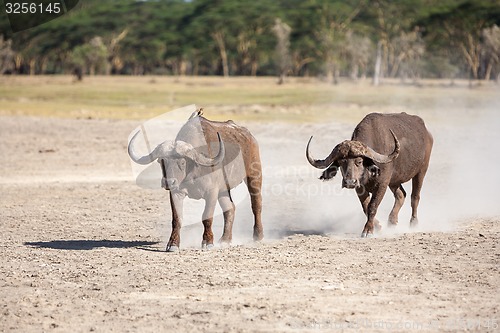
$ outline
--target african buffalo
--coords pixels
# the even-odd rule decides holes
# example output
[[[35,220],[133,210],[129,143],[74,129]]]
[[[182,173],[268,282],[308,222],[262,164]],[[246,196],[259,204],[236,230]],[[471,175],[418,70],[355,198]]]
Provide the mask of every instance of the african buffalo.
[[[312,138],[308,142],[306,149],[306,157],[311,165],[320,169],[326,169],[319,179],[328,180],[334,177],[340,167],[343,177],[342,186],[348,188],[355,189],[367,218],[361,237],[372,236],[375,224],[380,229],[380,224],[375,218],[378,207],[388,186],[394,194],[395,203],[389,217],[389,225],[396,225],[398,221],[398,213],[403,204],[406,194],[402,184],[412,179],[412,192],[411,196],[412,216],[409,225],[414,226],[418,223],[417,212],[423,180],[428,168],[433,142],[433,138],[420,117],[403,113],[396,114],[384,114],[372,113],[367,115],[355,128],[351,139],[338,144],[324,160],[317,160],[311,157],[309,148]]]
[[[178,250],[180,243],[180,230],[182,222],[183,199],[187,196],[193,199],[205,199],[205,207],[202,218],[204,229],[202,247],[207,248],[213,247],[212,223],[215,206],[218,201],[224,213],[224,229],[220,242],[230,243],[232,238],[232,228],[235,212],[235,206],[232,200],[230,190],[245,181],[251,197],[251,204],[254,217],[254,225],[253,236],[254,240],[261,240],[263,236],[263,229],[261,219],[262,200],[261,196],[262,176],[259,148],[256,140],[246,128],[236,125],[233,121],[219,122],[209,120],[201,116],[201,112],[192,115],[190,119],[182,126],[173,143],[165,142],[159,145],[150,153],[144,156],[138,155],[133,149],[136,133],[131,140],[128,147],[128,154],[134,162],[145,165],[157,160],[161,165],[163,176],[161,186],[170,191],[170,201],[172,209],[172,233],[165,249],[170,252]],[[215,149],[219,150],[215,157],[210,157]]]

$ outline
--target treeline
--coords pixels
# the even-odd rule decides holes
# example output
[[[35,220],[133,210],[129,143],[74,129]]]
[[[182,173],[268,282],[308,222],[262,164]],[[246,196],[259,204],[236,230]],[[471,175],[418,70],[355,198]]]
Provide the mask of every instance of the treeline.
[[[24,74],[72,73],[79,75],[95,74],[235,75],[321,76],[334,82],[342,75],[357,79],[371,76],[376,81],[385,77],[415,80],[419,78],[448,78],[499,79],[500,72],[500,0],[248,0],[156,0],[144,1],[122,0],[81,0],[78,7],[62,17],[37,27],[17,33],[12,32],[5,12],[0,14],[0,73]]]

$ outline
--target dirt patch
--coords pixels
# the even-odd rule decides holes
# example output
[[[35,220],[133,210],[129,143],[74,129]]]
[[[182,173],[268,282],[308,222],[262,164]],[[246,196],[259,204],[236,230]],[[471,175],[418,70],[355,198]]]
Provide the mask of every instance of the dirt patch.
[[[357,198],[350,192],[340,190],[339,182],[321,183],[317,178],[320,174],[307,166],[303,152],[309,135],[319,135],[332,144],[348,137],[354,124],[344,123],[317,124],[247,123],[259,141],[264,163],[264,211],[265,241],[258,244],[251,242],[252,218],[248,200],[244,198],[237,205],[234,246],[201,252],[201,223],[194,224],[200,217],[194,208],[186,213],[180,253],[163,253],[169,230],[170,215],[166,191],[140,188],[134,184],[126,151],[128,134],[140,123],[130,121],[80,120],[20,117],[0,117],[2,163],[0,167],[2,255],[0,261],[1,332],[158,331],[357,331],[362,328],[371,331],[498,331],[500,323],[499,305],[500,223],[497,195],[488,190],[499,177],[489,174],[493,184],[482,186],[483,194],[476,194],[472,176],[453,166],[460,157],[452,147],[459,143],[462,150],[472,138],[442,124],[433,124],[436,147],[421,202],[421,228],[408,233],[408,212],[402,211],[398,228],[392,231],[386,230],[375,239],[358,239],[364,220]],[[472,196],[457,203],[456,198],[464,195],[455,183],[457,174],[461,175],[462,185]],[[387,195],[378,214],[385,221],[393,200]],[[496,140],[495,128],[482,128],[481,135]],[[221,235],[222,223],[219,215],[214,226],[216,237]],[[329,145],[315,146],[316,155],[327,154]],[[471,147],[482,138],[473,136]]]

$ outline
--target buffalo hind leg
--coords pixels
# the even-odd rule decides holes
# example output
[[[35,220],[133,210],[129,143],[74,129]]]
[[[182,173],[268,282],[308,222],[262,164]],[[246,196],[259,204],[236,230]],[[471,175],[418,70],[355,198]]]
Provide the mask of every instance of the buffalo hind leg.
[[[202,243],[202,248],[209,249],[213,247],[213,235],[212,228],[213,218],[215,207],[217,200],[217,194],[213,195],[213,194],[205,199],[205,208],[202,216],[202,220],[204,228],[203,238]]]
[[[395,202],[393,207],[389,215],[389,225],[396,226],[398,223],[398,215],[406,197],[406,193],[402,185],[398,185],[400,186],[390,186],[390,188],[393,193],[395,198]]]
[[[425,174],[425,170],[420,172],[416,176],[412,178],[412,187],[411,200],[412,214],[410,222],[410,226],[415,228],[418,224],[418,219],[417,212],[420,199],[420,194]]]
[[[356,192],[360,201],[365,216],[368,216],[367,212],[368,208],[368,205],[370,201],[370,196],[368,192],[364,187],[356,187]],[[374,226],[376,231],[381,231],[382,227],[379,221],[375,218],[373,222],[374,222]]]
[[[223,234],[219,242],[229,244],[232,240],[232,228],[234,220],[235,214],[235,206],[233,202],[229,191],[223,193],[219,196],[218,200],[223,212],[224,218],[224,227]]]
[[[262,179],[260,172],[257,176],[247,176],[246,180],[246,184],[250,195],[252,211],[254,216],[254,220],[253,237],[254,241],[259,241],[263,239],[263,229],[261,217],[262,207],[262,197],[261,193]]]

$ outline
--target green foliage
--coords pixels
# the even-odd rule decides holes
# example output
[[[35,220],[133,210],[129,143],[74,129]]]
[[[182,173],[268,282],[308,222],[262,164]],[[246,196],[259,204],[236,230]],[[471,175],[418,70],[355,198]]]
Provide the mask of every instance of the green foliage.
[[[278,41],[272,29],[277,18],[291,28],[289,53],[291,64],[288,70],[293,75],[329,76],[333,73],[353,77],[372,74],[377,42],[383,42],[383,62],[382,71],[385,76],[401,77],[411,72],[416,76],[468,76],[472,69],[480,77],[495,54],[471,50],[483,43],[483,30],[500,23],[500,2],[496,0],[275,0],[242,1],[238,0],[81,0],[78,7],[62,17],[28,30],[12,33],[6,14],[0,12],[0,38],[8,40],[15,55],[14,71],[20,73],[69,73],[77,64],[88,71],[97,63],[95,70],[100,73],[131,74],[147,74],[162,73],[180,75],[277,75],[280,67],[275,56]],[[94,62],[88,56],[97,51],[88,44],[99,36],[103,44],[99,56],[93,55]],[[419,42],[417,53],[415,43],[401,43],[410,37]],[[467,42],[472,35],[473,43]]]
[[[100,37],[95,37],[89,42],[78,46],[73,49],[70,55],[69,60],[73,67],[84,73],[87,73],[93,75],[97,73],[105,74],[106,68],[106,61],[108,54],[108,50],[104,45]]]

